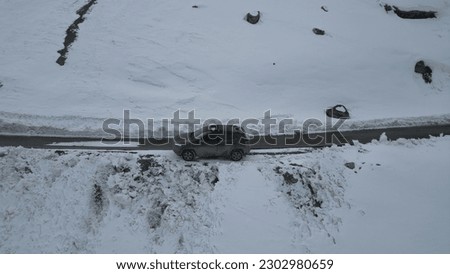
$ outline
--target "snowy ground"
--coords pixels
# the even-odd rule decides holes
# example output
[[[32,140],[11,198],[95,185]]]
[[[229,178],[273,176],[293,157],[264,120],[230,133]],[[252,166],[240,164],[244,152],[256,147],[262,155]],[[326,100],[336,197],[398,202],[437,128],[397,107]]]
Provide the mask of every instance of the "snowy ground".
[[[55,62],[63,45],[66,28],[77,18],[76,11],[87,2],[80,0],[72,1],[50,0],[41,1],[5,0],[0,2],[0,29],[2,36],[0,47],[0,132],[62,133],[60,129],[98,133],[104,118],[122,118],[124,109],[130,110],[133,118],[171,118],[174,111],[180,109],[182,114],[195,109],[199,119],[216,118],[225,121],[231,118],[261,118],[267,109],[277,118],[293,118],[299,123],[309,118],[324,119],[324,108],[340,103],[347,106],[356,125],[378,125],[389,118],[392,123],[400,123],[402,118],[413,117],[408,123],[420,120],[449,121],[450,83],[450,2],[445,0],[390,0],[385,2],[406,9],[432,9],[438,12],[437,19],[405,20],[387,12],[379,5],[386,3],[377,0],[313,1],[285,0],[282,5],[277,1],[182,1],[110,0],[98,1],[79,28],[78,38],[69,50],[67,62],[62,68]],[[433,68],[433,82],[427,85],[414,70],[414,64],[422,59]],[[262,23],[253,26],[242,19],[246,12],[262,12]],[[313,27],[324,29],[326,36],[313,35]],[[328,12],[322,11],[321,6],[327,6]]]
[[[191,163],[184,162],[171,152],[133,153],[120,153],[77,151],[34,150],[18,148],[0,148],[0,253],[304,253],[450,253],[450,213],[450,176],[449,163],[450,137],[441,137],[424,140],[375,141],[366,145],[324,148],[303,154],[277,155],[251,155],[237,163],[224,160],[202,160]]]

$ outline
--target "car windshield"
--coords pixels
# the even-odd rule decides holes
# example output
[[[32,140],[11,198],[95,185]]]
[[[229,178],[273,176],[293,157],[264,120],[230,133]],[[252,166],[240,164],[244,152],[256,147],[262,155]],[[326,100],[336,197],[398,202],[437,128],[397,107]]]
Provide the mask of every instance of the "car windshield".
[[[200,139],[203,135],[205,133],[203,128],[200,128],[190,134],[193,137],[197,139]]]
[[[203,128],[199,128],[201,129],[198,129],[194,131],[189,134],[189,140],[193,142],[197,142],[197,141],[201,140],[201,139],[206,132],[205,132]]]

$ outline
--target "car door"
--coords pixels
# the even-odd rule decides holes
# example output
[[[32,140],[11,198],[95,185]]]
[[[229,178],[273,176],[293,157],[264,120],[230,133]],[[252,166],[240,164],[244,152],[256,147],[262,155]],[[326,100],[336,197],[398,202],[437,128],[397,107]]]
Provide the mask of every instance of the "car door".
[[[201,136],[200,142],[195,149],[198,156],[201,157],[211,157],[216,156],[217,152],[217,147],[214,143],[214,140],[211,138],[210,133],[206,133]]]
[[[232,132],[228,131],[222,133],[221,137],[222,139],[218,146],[217,145],[218,155],[222,156],[226,156],[230,155],[231,151],[233,147],[233,137]]]

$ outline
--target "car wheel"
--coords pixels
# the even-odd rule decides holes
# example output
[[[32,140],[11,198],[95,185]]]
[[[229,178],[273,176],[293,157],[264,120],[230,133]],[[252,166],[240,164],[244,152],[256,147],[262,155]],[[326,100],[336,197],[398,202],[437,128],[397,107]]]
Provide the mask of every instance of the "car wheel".
[[[181,155],[184,160],[187,161],[193,161],[195,158],[195,153],[191,150],[184,150]]]
[[[243,157],[244,156],[242,151],[240,150],[233,150],[230,155],[230,159],[234,161],[240,161]]]

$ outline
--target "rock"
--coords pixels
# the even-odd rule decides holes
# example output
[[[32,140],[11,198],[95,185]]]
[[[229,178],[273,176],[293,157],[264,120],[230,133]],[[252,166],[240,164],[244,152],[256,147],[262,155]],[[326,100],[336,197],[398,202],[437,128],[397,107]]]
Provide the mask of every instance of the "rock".
[[[323,11],[328,12],[328,8],[325,6],[321,6],[321,8]]]
[[[214,187],[219,181],[219,179],[216,175],[215,177],[211,182],[211,183]]]
[[[422,74],[422,77],[426,84],[427,82],[428,84],[432,82],[432,69],[428,66],[427,66],[423,60],[421,60],[416,63],[414,70],[417,73]]]
[[[353,170],[355,167],[355,163],[353,162],[347,162],[349,163],[345,163],[345,166],[348,168]]]
[[[129,167],[123,166],[114,166],[113,168],[115,172],[120,173],[127,173],[131,171]]]
[[[282,175],[283,177],[285,182],[289,185],[294,184],[298,182],[298,179],[293,176],[294,175],[288,172],[286,172]]]
[[[198,5],[193,5],[192,8],[199,8]]]
[[[274,168],[274,171],[278,174],[282,174],[282,167],[278,166]]]
[[[1,81],[0,84],[0,88],[4,86],[3,85]]]
[[[386,5],[385,3],[384,8],[387,14],[388,12],[394,10],[391,8],[393,7],[387,4]]]
[[[66,151],[58,150],[53,151],[57,154],[58,154],[58,156],[64,155],[68,153],[64,152]]]
[[[313,28],[312,30],[314,34],[315,33],[317,35],[324,35],[325,33],[325,31],[317,28]]]
[[[246,21],[250,23],[251,24],[257,24],[259,22],[261,13],[260,12],[259,10],[257,13],[257,15],[252,15],[251,13],[247,13],[246,17]]]
[[[394,12],[398,16],[401,18],[406,19],[421,19],[436,18],[436,11],[425,11],[415,10],[407,11],[401,10],[395,6],[393,6]]]
[[[349,119],[350,117],[349,113],[346,107],[342,105],[337,105],[333,107],[326,110],[326,114],[328,117],[340,119]]]

